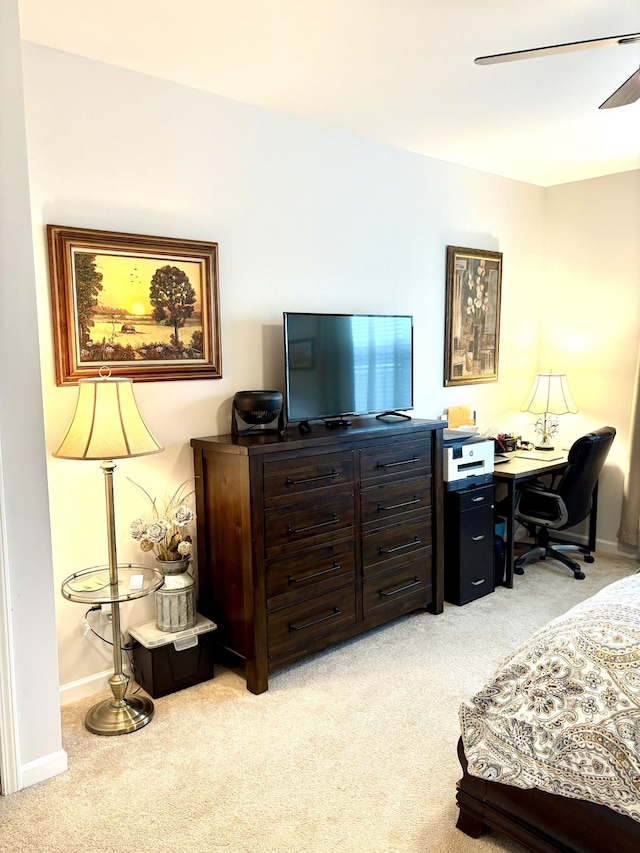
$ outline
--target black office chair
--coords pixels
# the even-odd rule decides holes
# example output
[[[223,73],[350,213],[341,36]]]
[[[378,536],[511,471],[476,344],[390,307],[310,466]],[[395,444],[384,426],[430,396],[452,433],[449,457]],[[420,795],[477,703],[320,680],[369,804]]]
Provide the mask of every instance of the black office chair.
[[[514,573],[523,575],[523,567],[528,563],[549,558],[558,560],[572,570],[576,579],[585,579],[579,564],[566,555],[566,551],[576,551],[584,555],[584,561],[590,563],[595,562],[588,547],[575,544],[549,544],[550,531],[559,531],[572,527],[585,519],[590,513],[594,489],[616,433],[614,427],[603,427],[577,439],[569,451],[567,468],[554,477],[550,486],[538,481],[522,487],[517,494],[515,514],[516,520],[525,525],[535,540],[535,545],[514,561]]]

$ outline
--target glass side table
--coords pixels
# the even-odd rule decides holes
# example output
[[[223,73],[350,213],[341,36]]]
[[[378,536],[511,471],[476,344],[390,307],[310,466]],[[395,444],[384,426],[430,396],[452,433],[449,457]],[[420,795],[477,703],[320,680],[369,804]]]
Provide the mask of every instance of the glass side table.
[[[110,583],[109,566],[99,566],[87,568],[74,573],[63,581],[61,590],[64,597],[74,602],[92,604],[120,603],[140,598],[153,593],[163,585],[164,578],[161,572],[151,567],[127,563],[118,565],[118,582],[116,586]]]
[[[70,601],[92,605],[110,604],[114,607],[112,617],[114,672],[109,681],[114,698],[101,701],[89,710],[85,719],[85,727],[94,734],[115,735],[135,731],[148,723],[153,715],[153,702],[147,697],[125,697],[130,678],[122,673],[122,650],[120,632],[119,604],[152,594],[164,584],[164,577],[161,572],[151,567],[126,563],[117,566],[117,582],[111,582],[109,566],[99,566],[83,569],[69,576],[61,584],[62,595]]]

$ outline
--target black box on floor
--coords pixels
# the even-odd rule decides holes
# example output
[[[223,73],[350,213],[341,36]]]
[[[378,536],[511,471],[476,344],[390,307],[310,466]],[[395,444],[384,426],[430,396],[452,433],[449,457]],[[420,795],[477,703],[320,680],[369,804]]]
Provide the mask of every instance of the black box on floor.
[[[131,628],[129,632],[133,640],[133,659],[135,680],[151,697],[158,698],[205,681],[214,677],[214,643],[216,624],[202,616],[198,615],[196,624],[193,628],[174,633],[163,632],[157,629],[154,620]]]

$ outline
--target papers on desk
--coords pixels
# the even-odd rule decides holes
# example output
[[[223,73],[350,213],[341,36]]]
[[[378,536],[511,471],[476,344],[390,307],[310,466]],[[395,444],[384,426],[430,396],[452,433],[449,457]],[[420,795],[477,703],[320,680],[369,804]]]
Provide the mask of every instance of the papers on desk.
[[[555,461],[563,458],[565,454],[555,451],[517,451],[514,455],[519,458],[543,461]]]
[[[94,576],[90,576],[85,578],[79,578],[74,581],[74,585],[69,587],[72,592],[93,592],[104,589],[109,585],[108,580],[106,583],[98,577]]]

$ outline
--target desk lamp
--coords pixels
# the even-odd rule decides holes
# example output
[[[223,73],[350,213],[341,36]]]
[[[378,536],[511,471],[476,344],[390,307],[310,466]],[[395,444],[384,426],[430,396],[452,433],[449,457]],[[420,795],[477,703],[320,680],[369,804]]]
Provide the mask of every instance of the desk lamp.
[[[109,368],[101,368],[99,379],[79,379],[79,392],[74,416],[62,442],[53,455],[60,458],[91,461],[102,460],[101,467],[104,473],[109,563],[109,583],[112,594],[112,621],[114,674],[108,679],[114,698],[100,702],[88,711],[85,721],[86,727],[95,734],[114,735],[135,731],[148,723],[153,715],[153,703],[146,697],[125,698],[130,677],[123,674],[119,607],[113,483],[114,460],[151,454],[164,450],[148,429],[137,407],[131,379],[111,378]]]
[[[547,372],[537,374],[528,397],[521,410],[541,415],[536,422],[534,426],[536,432],[540,437],[536,450],[554,450],[551,440],[558,432],[559,422],[556,416],[568,413],[577,413],[578,409],[573,401],[569,392],[566,380],[566,374],[562,373]]]

